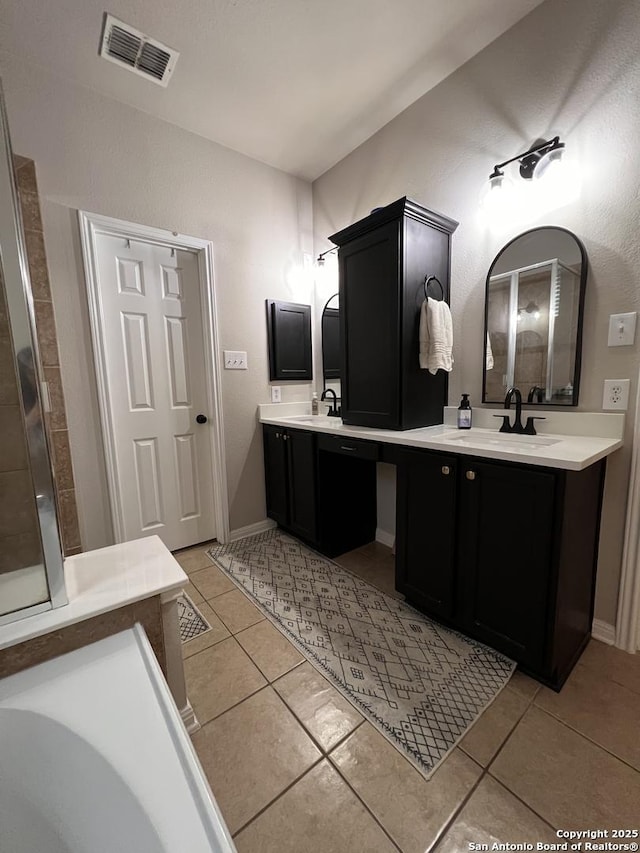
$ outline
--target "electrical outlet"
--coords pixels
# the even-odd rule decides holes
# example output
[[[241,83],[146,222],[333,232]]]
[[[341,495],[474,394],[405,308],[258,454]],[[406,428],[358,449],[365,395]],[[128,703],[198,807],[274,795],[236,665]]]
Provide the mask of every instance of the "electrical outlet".
[[[240,351],[224,351],[224,369],[235,369],[244,370],[248,369],[247,358],[247,353]]]
[[[634,345],[637,315],[637,311],[623,314],[611,314],[609,320],[608,347]]]
[[[630,383],[630,379],[623,379],[619,380],[604,380],[603,409],[608,410],[627,410],[628,406]]]
[[[271,403],[281,403],[281,386],[271,386]]]

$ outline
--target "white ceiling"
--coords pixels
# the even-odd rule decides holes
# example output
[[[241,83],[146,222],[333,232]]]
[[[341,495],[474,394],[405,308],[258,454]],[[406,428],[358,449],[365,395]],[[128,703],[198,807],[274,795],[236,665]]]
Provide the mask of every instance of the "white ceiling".
[[[533,9],[542,0],[3,0],[0,16],[1,47],[97,91],[295,175],[313,180]],[[105,10],[182,53],[167,90],[98,57],[98,49]]]

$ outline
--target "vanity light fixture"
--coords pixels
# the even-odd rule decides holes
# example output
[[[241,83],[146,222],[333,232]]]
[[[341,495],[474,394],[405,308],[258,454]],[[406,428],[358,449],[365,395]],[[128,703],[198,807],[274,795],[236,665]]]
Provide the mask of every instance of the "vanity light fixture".
[[[316,265],[320,267],[324,266],[325,262],[325,256],[331,253],[338,251],[338,246],[335,246],[324,252],[319,254],[316,260]]]
[[[550,140],[539,140],[528,150],[494,166],[494,170],[489,177],[490,181],[504,177],[504,167],[519,160],[519,174],[524,180],[541,179],[548,168],[550,163],[561,158],[565,145],[560,140],[559,135]]]
[[[527,150],[501,163],[495,165],[482,194],[481,207],[491,220],[511,224],[515,221],[525,221],[576,200],[580,192],[581,176],[576,164],[567,160],[564,144],[558,136],[545,140],[539,139]],[[506,167],[518,162],[518,172],[521,180],[513,179]]]

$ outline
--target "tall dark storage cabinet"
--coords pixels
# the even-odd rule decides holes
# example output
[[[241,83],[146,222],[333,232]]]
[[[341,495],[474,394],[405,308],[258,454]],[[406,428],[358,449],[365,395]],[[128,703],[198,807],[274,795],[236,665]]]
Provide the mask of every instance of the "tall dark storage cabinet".
[[[404,197],[330,237],[339,247],[341,345],[342,349],[342,419],[348,424],[403,430],[441,423],[447,399],[448,375],[441,370],[434,376],[419,367],[419,320],[425,277],[435,275],[442,284],[443,294],[437,285],[431,288],[428,295],[449,301],[450,237],[458,223],[442,215],[428,210]]]

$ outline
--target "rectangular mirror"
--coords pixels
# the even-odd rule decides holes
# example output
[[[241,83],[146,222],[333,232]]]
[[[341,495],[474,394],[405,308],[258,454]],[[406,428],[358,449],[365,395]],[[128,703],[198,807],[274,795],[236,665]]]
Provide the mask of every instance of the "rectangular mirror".
[[[583,246],[571,232],[555,227],[541,227],[518,236],[503,248],[492,264],[487,279],[485,313],[485,342],[483,402],[502,403],[508,388],[518,387],[529,404],[572,406],[578,403],[583,308],[587,268],[586,254]]]

